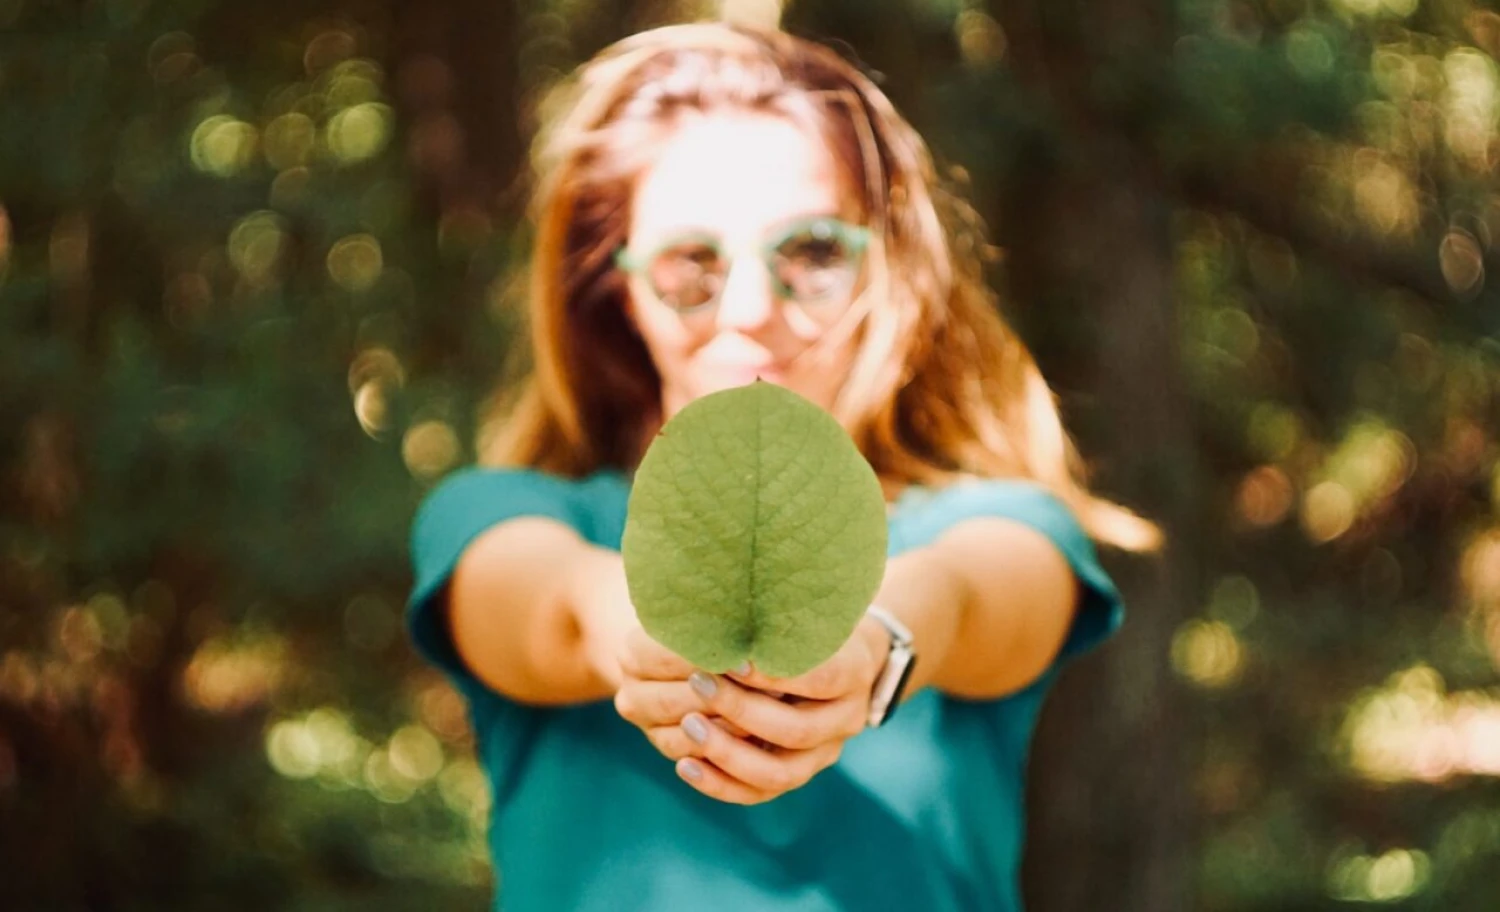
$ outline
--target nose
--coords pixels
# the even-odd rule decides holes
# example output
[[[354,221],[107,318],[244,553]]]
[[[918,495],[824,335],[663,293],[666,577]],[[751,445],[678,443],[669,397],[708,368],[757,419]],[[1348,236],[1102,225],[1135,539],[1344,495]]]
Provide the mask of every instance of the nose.
[[[731,329],[747,332],[762,328],[771,322],[776,310],[777,303],[769,274],[762,264],[751,256],[737,258],[726,276],[717,310],[717,322],[720,329]]]

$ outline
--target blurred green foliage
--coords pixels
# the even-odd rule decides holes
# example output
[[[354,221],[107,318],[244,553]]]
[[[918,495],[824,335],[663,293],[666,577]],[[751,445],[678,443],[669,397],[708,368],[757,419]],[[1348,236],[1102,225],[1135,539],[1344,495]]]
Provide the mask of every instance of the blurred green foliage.
[[[542,89],[608,41],[646,25],[716,12],[714,4],[650,0],[224,3],[207,0],[0,0],[0,740],[0,906],[9,909],[481,909],[494,883],[482,843],[487,801],[458,698],[410,653],[401,628],[407,521],[424,490],[472,455],[477,412],[516,339],[510,314],[528,231],[521,210],[524,143]],[[1101,699],[1172,707],[1148,724],[1116,710],[1083,728],[1099,744],[1095,809],[1065,847],[1039,837],[1028,860],[1038,908],[1163,909],[1131,881],[1076,873],[1156,866],[1182,882],[1194,908],[1223,911],[1367,907],[1488,911],[1500,906],[1500,465],[1497,461],[1500,12],[1470,0],[1221,0],[1062,2],[795,0],[782,21],[859,54],[966,187],[1003,253],[992,266],[1009,311],[1054,381],[1102,488],[1167,521],[1182,585],[1175,599],[1138,598],[1127,636],[1079,670],[1160,666],[1165,680]],[[1146,814],[1110,817],[1115,770],[1145,783]],[[1186,757],[1186,781],[1142,769],[1146,738]],[[1142,390],[1128,414],[1110,406],[1121,363]],[[1033,816],[1061,815],[1065,794],[1044,791]],[[777,4],[726,3],[743,16]]]

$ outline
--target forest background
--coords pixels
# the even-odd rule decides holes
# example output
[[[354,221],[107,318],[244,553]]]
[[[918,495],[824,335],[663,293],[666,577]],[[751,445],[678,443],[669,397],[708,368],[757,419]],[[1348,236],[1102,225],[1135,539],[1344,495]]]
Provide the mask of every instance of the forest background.
[[[1132,608],[1122,635],[1072,668],[1047,705],[1034,756],[1025,891],[1037,912],[1260,912],[1367,908],[1493,912],[1500,902],[1500,265],[1500,16],[1492,0],[792,0],[261,0],[0,0],[0,860],[0,907],[17,910],[482,910],[495,883],[482,845],[487,801],[459,698],[414,655],[402,631],[408,522],[425,490],[472,458],[479,411],[516,344],[528,143],[545,89],[607,43],[645,26],[721,14],[781,22],[857,57],[924,134],[992,232],[991,279],[1053,384],[1099,489],[1163,522],[1171,545],[1159,560],[1107,554]]]

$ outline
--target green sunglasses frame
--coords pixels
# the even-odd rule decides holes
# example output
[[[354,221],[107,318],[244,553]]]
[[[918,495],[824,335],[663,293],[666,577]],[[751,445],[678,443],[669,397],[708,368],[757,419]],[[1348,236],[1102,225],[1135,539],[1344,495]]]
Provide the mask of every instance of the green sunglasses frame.
[[[822,229],[845,245],[854,256],[856,266],[860,265],[871,238],[870,229],[829,217],[813,217],[794,221],[775,231],[759,247],[760,258],[770,277],[778,297],[801,304],[813,302],[819,299],[799,300],[768,266],[778,247],[790,238],[811,228],[816,236]],[[626,246],[619,247],[614,254],[615,264],[629,275],[641,276],[654,258],[664,250],[690,241],[703,243],[720,256],[725,256],[727,252],[721,239],[705,232],[688,232],[670,238],[640,254],[635,253]],[[652,294],[660,303],[678,313],[690,314],[712,309],[719,301],[723,291],[701,304],[679,307],[662,300],[653,287]],[[732,271],[736,260],[731,256],[727,268]]]

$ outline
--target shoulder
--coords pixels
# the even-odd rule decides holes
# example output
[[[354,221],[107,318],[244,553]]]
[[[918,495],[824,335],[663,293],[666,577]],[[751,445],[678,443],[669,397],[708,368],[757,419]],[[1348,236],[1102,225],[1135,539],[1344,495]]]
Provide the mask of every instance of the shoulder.
[[[1066,502],[1048,487],[1032,479],[967,477],[940,487],[920,489],[903,498],[902,504],[913,535],[919,539],[929,540],[942,534],[954,525],[969,519],[987,517],[1013,520],[1037,529],[1065,551],[1092,553],[1093,543]]]
[[[628,492],[628,484],[619,473],[607,469],[581,478],[569,478],[526,467],[470,467],[449,475],[424,497],[413,521],[411,536],[412,554],[420,563],[425,556],[436,554],[449,555],[479,533],[500,521],[521,516],[535,516],[555,519],[584,534],[593,527],[597,513],[610,508]]]
[[[997,518],[1022,524],[1041,534],[1061,554],[1082,586],[1082,599],[1060,659],[1083,652],[1109,636],[1120,624],[1123,617],[1123,601],[1113,580],[1101,562],[1095,544],[1064,499],[1046,486],[1033,480],[1012,478],[968,478],[937,488],[926,488],[912,494],[909,504],[903,499],[900,535],[907,547],[931,544],[960,522],[981,518]]]

